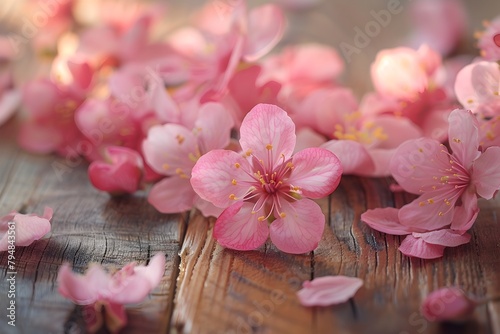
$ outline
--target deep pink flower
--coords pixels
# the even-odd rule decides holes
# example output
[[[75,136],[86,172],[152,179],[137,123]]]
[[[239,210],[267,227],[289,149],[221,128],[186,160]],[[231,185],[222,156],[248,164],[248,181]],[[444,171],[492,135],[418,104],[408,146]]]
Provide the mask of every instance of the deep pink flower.
[[[88,169],[88,173],[90,181],[97,189],[108,192],[114,195],[126,193],[133,193],[139,189],[143,171],[143,162],[140,154],[133,150],[125,147],[113,146],[109,146],[104,149],[104,153],[105,161],[95,161],[91,163]]]
[[[200,197],[225,210],[217,219],[214,229],[214,236],[222,246],[239,250],[253,250],[265,243],[269,235],[272,241],[280,250],[290,253],[306,253],[316,248],[321,238],[325,223],[325,218],[318,204],[308,198],[317,199],[328,195],[337,187],[342,171],[341,163],[334,154],[324,149],[318,148],[305,149],[292,156],[296,140],[294,124],[285,111],[274,105],[259,104],[250,111],[242,122],[240,133],[240,142],[243,154],[225,150],[214,150],[201,157],[192,171],[191,184]]]
[[[407,255],[425,258],[434,258],[442,256],[444,247],[453,247],[469,242],[470,236],[465,233],[474,223],[479,211],[477,204],[478,196],[490,200],[500,187],[500,172],[496,167],[500,162],[500,147],[490,147],[481,153],[479,138],[479,122],[470,112],[463,110],[454,110],[449,116],[449,144],[453,153],[448,152],[447,148],[436,140],[425,138],[407,141],[398,148],[390,164],[392,175],[405,191],[420,195],[417,199],[399,209],[389,208],[369,210],[361,216],[361,219],[373,228],[386,233],[401,235],[411,234],[403,241],[400,250]]]
[[[481,56],[486,60],[492,61],[496,61],[500,60],[500,16],[492,21],[485,23],[486,30],[482,32],[477,34],[478,39],[478,46],[480,49]]]
[[[99,264],[91,264],[85,275],[74,274],[68,264],[63,264],[59,270],[57,279],[59,293],[76,304],[84,306],[84,318],[89,332],[95,332],[104,324],[112,333],[116,333],[126,325],[127,319],[123,304],[135,304],[143,301],[152,290],[160,283],[165,271],[165,256],[162,252],[153,256],[147,266],[137,266],[135,262],[130,263],[111,275],[107,274]]]
[[[500,113],[500,65],[495,62],[490,62],[482,61],[465,66],[457,75],[455,83],[455,91],[457,98],[462,105],[473,112],[481,114],[481,116],[488,117],[498,116]]]
[[[52,218],[53,210],[47,206],[42,217],[32,214],[21,214],[14,211],[7,215],[0,218],[0,251],[8,251],[10,245],[9,241],[14,241],[16,246],[27,246],[46,235],[51,229],[50,219]]]
[[[328,276],[316,278],[311,281],[305,281],[301,290],[297,292],[300,302],[304,306],[326,306],[333,305],[345,302],[354,296],[357,291],[363,286],[363,280],[356,278],[343,276],[339,275],[340,276]]]
[[[179,124],[168,124],[155,126],[150,129],[147,139],[143,142],[143,150],[146,162],[158,173],[168,177],[155,184],[149,193],[148,200],[158,211],[165,213],[175,213],[189,210],[194,206],[201,210],[205,216],[218,215],[222,210],[201,199],[194,191],[190,183],[191,171],[197,160],[204,154],[212,150],[224,148],[229,144],[231,131],[233,124],[231,115],[219,103],[208,103],[200,106],[198,119],[192,129]]]
[[[425,298],[421,305],[421,312],[428,321],[444,321],[463,320],[472,314],[478,304],[467,296],[462,289],[454,287],[445,287],[434,291]]]

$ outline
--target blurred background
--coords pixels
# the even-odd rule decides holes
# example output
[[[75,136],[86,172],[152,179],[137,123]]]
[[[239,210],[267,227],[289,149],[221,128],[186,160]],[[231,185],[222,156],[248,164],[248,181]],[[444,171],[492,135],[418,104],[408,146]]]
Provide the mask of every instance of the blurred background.
[[[335,47],[346,62],[346,70],[342,77],[342,82],[353,89],[358,96],[372,89],[369,73],[370,63],[374,61],[377,52],[385,48],[392,48],[404,45],[416,47],[419,42],[413,35],[415,19],[413,7],[419,2],[431,2],[435,0],[311,0],[307,1],[293,0],[276,0],[272,1],[250,0],[247,5],[254,7],[267,2],[275,2],[283,4],[287,10],[288,24],[285,36],[278,47],[273,51],[279,51],[284,45],[300,42],[319,42]],[[457,48],[447,55],[465,54],[478,55],[474,33],[483,30],[485,22],[500,15],[500,1],[493,0],[465,1],[458,1],[464,8],[464,34]],[[72,10],[77,21],[83,24],[98,24],[103,15],[120,19],[140,9],[141,5],[155,1],[119,0],[76,0]],[[160,26],[156,29],[154,38],[162,40],[169,32],[185,25],[198,9],[207,4],[224,10],[235,0],[168,0],[170,1],[157,1],[166,7]],[[0,4],[0,33],[4,34],[20,33],[26,21],[30,21],[42,4],[38,0],[2,0]],[[379,26],[379,31],[374,31],[374,37],[368,36],[368,42],[359,44],[362,38],[358,36],[358,43],[356,47],[356,37],[359,31],[364,31],[368,24],[375,20],[373,13],[389,10],[390,5],[397,9],[397,14],[391,14],[385,27]],[[22,56],[24,61],[16,69],[16,81],[23,80],[33,68],[33,59],[24,50]],[[352,53],[348,58],[342,50],[342,44]],[[37,38],[45,34],[43,26],[36,32]],[[44,0],[43,2],[63,2],[68,0]],[[441,16],[446,18],[448,9],[444,8]],[[349,49],[350,45],[357,49]]]

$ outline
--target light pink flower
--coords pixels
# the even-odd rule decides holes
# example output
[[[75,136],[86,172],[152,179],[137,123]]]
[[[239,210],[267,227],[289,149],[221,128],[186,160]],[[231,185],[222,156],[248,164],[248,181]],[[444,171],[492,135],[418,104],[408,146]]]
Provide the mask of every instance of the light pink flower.
[[[426,319],[430,321],[451,321],[455,320],[462,321],[473,313],[478,304],[467,296],[462,289],[454,287],[445,287],[434,291],[425,298],[421,305],[421,312]]]
[[[469,242],[470,236],[465,233],[474,223],[479,211],[477,204],[478,196],[490,200],[500,187],[500,172],[496,167],[500,161],[500,147],[490,147],[481,153],[479,145],[479,123],[470,112],[463,110],[455,110],[449,116],[449,144],[453,153],[450,154],[445,146],[433,139],[425,138],[407,141],[398,148],[390,164],[392,175],[405,191],[420,195],[417,199],[399,209],[389,208],[369,210],[362,215],[361,219],[373,228],[386,233],[401,235],[411,234],[403,241],[400,250],[407,255],[425,258],[434,258],[442,256],[444,247],[453,247]]]
[[[496,61],[500,60],[500,15],[491,22],[487,22],[485,25],[486,28],[484,32],[482,32],[477,35],[478,39],[478,46],[480,49],[481,56],[486,60],[492,61]]]
[[[90,181],[97,189],[111,193],[113,195],[119,195],[125,193],[133,193],[139,189],[143,170],[143,162],[140,154],[133,150],[125,147],[113,146],[109,146],[104,149],[105,161],[93,161],[88,168],[88,173]]]
[[[274,244],[282,251],[296,254],[308,252],[316,248],[321,238],[325,223],[325,218],[318,204],[308,198],[318,199],[328,195],[337,187],[342,171],[341,163],[334,154],[324,149],[318,148],[305,149],[292,156],[296,140],[294,124],[285,111],[276,106],[259,104],[250,111],[242,122],[240,133],[240,142],[243,154],[225,150],[213,150],[199,159],[192,172],[191,184],[200,197],[225,210],[216,221],[213,234],[222,246],[239,250],[253,250],[264,244],[269,236]]]
[[[205,216],[218,215],[222,210],[201,199],[194,191],[190,183],[191,171],[198,159],[210,150],[225,148],[230,142],[230,132],[233,126],[232,116],[218,103],[207,103],[200,107],[198,119],[192,129],[179,124],[158,125],[151,128],[146,139],[143,144],[143,150],[146,162],[158,173],[168,177],[155,184],[149,193],[148,200],[158,211],[165,213],[174,213],[189,210],[194,206],[201,210]]]
[[[495,62],[490,62],[482,61],[465,66],[458,74],[455,83],[455,91],[457,98],[462,105],[473,112],[481,114],[481,116],[488,117],[498,116],[500,113],[500,65]]]
[[[137,266],[135,262],[129,263],[120,270],[111,275],[107,274],[99,264],[91,264],[87,272],[83,275],[73,273],[69,264],[63,264],[59,270],[58,277],[59,293],[76,304],[83,305],[85,314],[84,319],[90,332],[95,332],[104,324],[111,332],[116,333],[126,325],[127,319],[123,304],[134,304],[142,302],[155,287],[160,283],[165,271],[165,256],[162,252],[153,256],[147,266]]]
[[[14,211],[7,215],[0,218],[0,251],[6,251],[10,249],[11,241],[14,241],[15,246],[27,246],[46,235],[51,229],[50,219],[52,218],[53,210],[47,206],[42,217],[32,214],[21,214]]]
[[[305,281],[301,290],[297,292],[300,302],[304,306],[326,306],[333,305],[345,302],[354,296],[357,291],[363,286],[363,280],[356,278],[343,276],[339,275],[340,276],[328,276],[316,278],[311,281]]]

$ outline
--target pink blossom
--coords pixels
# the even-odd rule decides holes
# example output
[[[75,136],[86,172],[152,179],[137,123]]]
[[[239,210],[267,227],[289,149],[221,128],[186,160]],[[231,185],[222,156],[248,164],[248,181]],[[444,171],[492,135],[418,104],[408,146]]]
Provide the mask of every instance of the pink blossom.
[[[500,60],[500,16],[491,21],[485,24],[486,29],[482,32],[477,34],[478,40],[478,46],[480,49],[481,55],[485,60],[492,61],[496,61]]]
[[[337,187],[342,171],[340,162],[333,153],[321,148],[312,148],[301,151],[292,156],[296,140],[294,124],[285,111],[274,105],[259,104],[250,111],[242,122],[240,133],[240,142],[243,154],[225,150],[213,150],[200,158],[192,171],[191,184],[200,197],[211,202],[216,206],[225,209],[215,223],[214,235],[220,244],[226,247],[239,250],[253,250],[264,244],[269,236],[274,244],[282,251],[296,254],[308,252],[316,248],[321,238],[325,223],[325,218],[318,204],[311,200],[327,196]]]
[[[74,116],[75,111],[81,104],[92,87],[93,71],[87,62],[68,61],[69,81],[65,83],[43,79],[32,81],[25,86],[22,92],[22,103],[28,113],[26,121],[22,124],[18,139],[20,146],[27,150],[38,153],[45,153],[56,152],[63,155],[78,143],[82,136],[75,123]]]
[[[354,296],[357,291],[363,286],[363,280],[356,278],[343,276],[339,275],[340,276],[327,276],[316,278],[311,281],[305,281],[301,290],[297,292],[300,302],[304,306],[326,306],[338,304],[345,302]]]
[[[162,252],[153,256],[147,266],[137,266],[135,262],[130,263],[111,275],[107,274],[99,264],[91,264],[87,272],[83,275],[73,273],[68,263],[60,267],[57,280],[59,293],[76,304],[84,306],[84,318],[89,332],[95,332],[104,324],[112,333],[116,333],[126,325],[127,319],[124,307],[125,304],[134,304],[142,302],[155,287],[160,283],[165,271],[165,256]]]
[[[50,219],[52,218],[53,210],[47,206],[42,217],[32,214],[21,214],[14,211],[7,215],[0,218],[0,251],[7,251],[10,247],[12,241],[14,241],[15,246],[27,246],[46,235],[51,229]]]
[[[390,164],[392,175],[405,191],[420,195],[417,199],[399,209],[389,208],[369,210],[361,216],[362,220],[373,228],[386,233],[402,235],[410,235],[403,241],[400,250],[407,255],[425,258],[434,258],[442,256],[444,247],[453,247],[469,242],[470,236],[464,233],[473,225],[478,214],[477,197],[491,199],[500,187],[500,173],[495,167],[500,161],[500,147],[490,147],[481,153],[479,145],[479,122],[469,111],[455,110],[449,116],[449,145],[453,153],[449,153],[446,147],[434,139],[422,138],[405,142],[397,150]]]
[[[445,287],[434,291],[425,298],[421,305],[421,312],[428,321],[439,321],[462,320],[472,314],[477,306],[477,302],[469,298],[461,289],[454,287]]]
[[[472,112],[481,114],[484,117],[492,117],[500,114],[500,65],[495,62],[482,61],[465,66],[457,75],[455,83],[455,91],[457,98],[464,108],[470,109]]]
[[[91,163],[88,169],[88,173],[90,181],[97,189],[108,192],[114,195],[126,193],[133,193],[140,188],[140,184],[142,176],[143,166],[143,162],[140,154],[133,150],[125,147],[113,146],[107,146],[104,150],[105,161],[95,161]]]
[[[208,103],[200,106],[199,115],[192,129],[179,124],[168,124],[155,126],[151,128],[146,139],[143,144],[143,150],[146,162],[158,173],[167,177],[154,185],[149,194],[148,200],[159,211],[165,213],[174,213],[189,210],[194,206],[201,210],[205,216],[218,215],[222,210],[201,199],[194,191],[190,183],[191,171],[198,159],[211,150],[225,148],[230,142],[230,132],[233,126],[232,118],[220,104],[214,103]]]

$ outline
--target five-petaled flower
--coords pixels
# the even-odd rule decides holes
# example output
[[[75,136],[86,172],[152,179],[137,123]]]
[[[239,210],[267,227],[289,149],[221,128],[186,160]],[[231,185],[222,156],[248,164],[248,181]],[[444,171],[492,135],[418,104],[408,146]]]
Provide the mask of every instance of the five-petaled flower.
[[[500,187],[500,172],[498,168],[500,161],[500,147],[489,147],[483,152],[481,151],[478,120],[468,111],[457,109],[449,115],[449,143],[452,153],[443,145],[434,139],[422,138],[405,142],[397,150],[390,164],[391,172],[398,183],[408,192],[420,195],[417,199],[399,209],[391,208],[374,209],[362,214],[361,219],[373,228],[386,233],[398,235],[408,235],[399,249],[406,255],[429,259],[442,256],[445,247],[454,247],[468,242],[471,238],[466,232],[474,223],[479,211],[477,203],[478,196],[490,200]]]
[[[213,150],[200,158],[192,171],[191,183],[195,191],[203,198],[222,208],[226,208],[215,222],[214,235],[220,244],[226,247],[239,250],[253,250],[264,244],[269,236],[274,244],[282,251],[297,254],[308,252],[316,248],[321,238],[325,223],[325,218],[319,205],[310,199],[322,198],[335,190],[339,183],[342,172],[340,161],[333,153],[321,148],[310,148],[301,151],[292,156],[296,142],[295,125],[283,109],[273,105],[259,104],[250,111],[243,121],[240,129],[242,154],[226,150]]]

